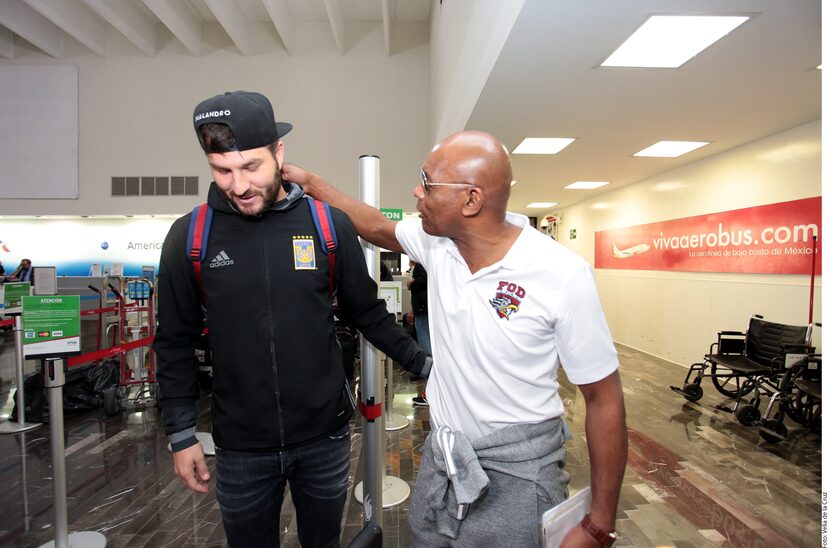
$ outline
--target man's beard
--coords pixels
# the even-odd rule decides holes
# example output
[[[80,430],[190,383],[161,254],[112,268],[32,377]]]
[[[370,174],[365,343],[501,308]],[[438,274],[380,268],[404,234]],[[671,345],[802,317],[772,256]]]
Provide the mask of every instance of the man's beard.
[[[226,197],[230,203],[234,205],[234,209],[238,211],[240,215],[246,218],[261,218],[265,213],[275,202],[282,182],[280,174],[281,171],[278,165],[272,183],[269,185],[260,193],[262,200],[260,207],[253,211],[247,211],[236,205],[234,198],[230,192],[226,192]]]

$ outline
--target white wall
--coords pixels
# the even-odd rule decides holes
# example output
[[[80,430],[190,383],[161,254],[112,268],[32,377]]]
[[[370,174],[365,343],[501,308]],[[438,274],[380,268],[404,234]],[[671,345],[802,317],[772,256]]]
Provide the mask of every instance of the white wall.
[[[563,220],[559,228],[559,240],[594,264],[594,231],[610,229],[799,199],[821,195],[821,121],[815,121],[599,196],[562,210]],[[598,269],[594,272],[614,339],[618,342],[686,366],[701,359],[719,330],[744,330],[751,314],[760,314],[772,321],[803,325],[807,322],[810,276],[800,275],[722,274]],[[821,321],[821,276],[816,281],[814,321]],[[569,241],[569,231],[576,228],[577,239]]]
[[[191,124],[192,110],[200,100],[227,90],[244,89],[260,91],[271,98],[278,119],[292,122],[295,129],[286,138],[286,159],[323,174],[353,196],[358,195],[357,159],[360,154],[375,154],[381,157],[381,207],[412,208],[411,190],[418,181],[417,172],[432,141],[429,135],[429,29],[427,23],[395,27],[409,47],[386,56],[381,24],[350,23],[352,39],[345,56],[336,52],[328,23],[302,23],[297,35],[299,55],[288,56],[275,41],[265,54],[242,57],[219,27],[205,24],[202,37],[208,51],[195,58],[159,26],[159,50],[154,58],[145,57],[112,28],[108,38],[111,57],[99,57],[67,38],[64,59],[53,59],[17,40],[14,59],[0,61],[4,64],[73,64],[79,66],[79,199],[2,200],[0,214],[31,215],[37,214],[64,215],[184,213],[205,198],[211,177]],[[199,175],[201,197],[110,197],[111,176]],[[331,48],[317,47],[329,36]],[[43,162],[49,162],[49,150],[43,150]]]

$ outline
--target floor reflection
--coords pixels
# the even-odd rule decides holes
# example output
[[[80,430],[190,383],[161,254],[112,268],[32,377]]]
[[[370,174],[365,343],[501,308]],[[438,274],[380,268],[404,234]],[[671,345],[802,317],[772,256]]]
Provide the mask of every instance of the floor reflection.
[[[628,348],[619,347],[630,432],[630,454],[618,512],[619,546],[819,546],[820,533],[820,437],[788,422],[790,437],[777,445],[762,441],[756,430],[740,426],[730,415],[714,408],[724,397],[704,383],[704,398],[691,404],[667,388],[682,381],[684,369]],[[223,530],[213,488],[205,497],[185,490],[175,476],[157,411],[153,408],[106,417],[101,409],[67,419],[65,434],[69,529],[104,532],[110,547],[225,546]],[[28,433],[0,436],[0,483],[4,491],[0,520],[0,546],[36,547],[54,538],[49,430],[47,425]],[[412,483],[419,464],[422,443],[429,430],[429,407],[412,407],[411,400],[424,386],[396,367],[394,412],[410,418],[410,426],[386,435],[387,472]],[[573,490],[588,484],[588,463],[584,435],[584,402],[576,389],[564,381],[562,394],[573,436],[567,450]],[[384,511],[384,547],[409,546],[406,521],[408,504]],[[350,495],[343,521],[344,546],[362,527],[362,508]],[[282,511],[281,546],[299,546],[289,497]],[[361,427],[354,426],[350,487],[362,480]],[[14,375],[3,371],[0,401],[10,411]],[[209,393],[199,403],[199,430],[209,430]],[[0,354],[14,350],[5,339]]]

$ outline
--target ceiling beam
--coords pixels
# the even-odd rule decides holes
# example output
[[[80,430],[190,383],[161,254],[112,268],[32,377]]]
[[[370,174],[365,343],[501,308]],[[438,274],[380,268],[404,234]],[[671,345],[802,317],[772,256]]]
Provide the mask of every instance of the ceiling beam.
[[[83,0],[86,4],[119,31],[139,49],[148,56],[155,56],[155,22],[129,0]]]
[[[200,56],[201,46],[202,26],[201,22],[188,7],[186,2],[179,0],[143,0],[144,3],[186,48],[195,56]]]
[[[285,0],[263,0],[264,5],[281,39],[286,50],[289,55],[294,55],[295,47],[296,23]]]
[[[0,56],[9,59],[13,59],[13,33],[9,30],[5,28],[0,27]]]
[[[81,5],[65,2],[57,2],[46,0],[22,0],[41,15],[46,18],[99,56],[107,56],[106,40],[108,27],[107,23],[90,10]]]
[[[250,38],[252,31],[251,26],[246,19],[243,11],[235,0],[203,0],[242,54],[247,57],[252,54],[251,42]]]
[[[382,8],[383,26],[385,50],[387,55],[391,55],[391,32],[393,20],[394,18],[392,0],[382,0]]]
[[[340,3],[340,0],[324,0],[325,7],[327,12],[332,30],[338,49],[342,55],[345,54],[346,45],[345,44],[345,20]]]
[[[20,2],[0,2],[0,23],[14,33],[20,36],[52,57],[60,59],[63,55],[62,30],[28,6]]]

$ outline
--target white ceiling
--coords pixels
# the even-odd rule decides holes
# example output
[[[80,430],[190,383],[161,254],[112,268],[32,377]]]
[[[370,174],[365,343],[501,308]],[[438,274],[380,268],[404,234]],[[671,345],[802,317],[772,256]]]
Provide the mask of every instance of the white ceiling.
[[[558,202],[563,207],[769,135],[820,118],[821,50],[821,6],[819,0],[527,0],[466,126],[496,134],[511,151],[526,137],[572,137],[577,139],[556,156],[513,155],[514,178],[520,181],[513,189],[509,209],[535,215],[545,212],[523,207],[533,201]],[[677,69],[597,68],[600,63],[652,14],[751,14],[751,19]],[[659,140],[711,141],[709,145],[678,158],[639,158],[631,155]],[[562,190],[566,185],[578,180],[613,182],[598,190]]]
[[[556,156],[514,156],[514,177],[520,181],[513,189],[510,209],[532,215],[544,212],[523,207],[531,201],[554,201],[563,207],[821,117],[820,86],[821,0],[527,0],[465,126],[494,133],[512,150],[525,137],[574,137],[576,141]],[[329,22],[339,50],[348,55],[348,42],[343,29],[352,21],[379,21],[393,35],[396,23],[430,21],[431,0],[0,0],[0,56],[14,58],[14,40],[24,40],[60,59],[64,37],[78,41],[98,55],[108,56],[106,34],[119,31],[149,57],[155,55],[156,29],[163,25],[195,55],[200,55],[201,23],[215,23],[224,29],[244,56],[257,53],[252,36],[269,31],[281,40],[290,54],[299,22]],[[749,14],[751,19],[678,69],[597,68],[599,63],[617,47],[651,14]],[[679,158],[636,158],[631,155],[658,140],[712,141],[709,145]],[[578,180],[610,180],[612,184],[594,191],[562,190],[565,185]],[[388,53],[395,54],[391,37],[385,44]]]

